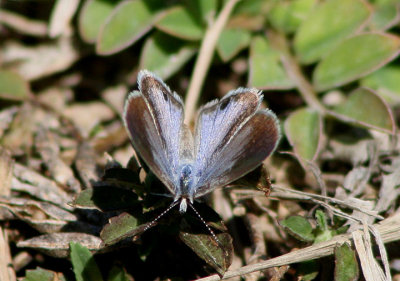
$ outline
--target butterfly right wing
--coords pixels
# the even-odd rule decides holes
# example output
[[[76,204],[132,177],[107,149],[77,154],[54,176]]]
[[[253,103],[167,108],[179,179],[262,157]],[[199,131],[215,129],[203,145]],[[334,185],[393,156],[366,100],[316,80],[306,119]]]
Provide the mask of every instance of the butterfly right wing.
[[[195,183],[193,186],[193,192],[195,197],[199,197],[213,190],[214,188],[228,184],[257,167],[275,148],[280,137],[279,126],[275,114],[268,110],[258,110],[262,99],[261,93],[255,89],[248,89],[240,88],[229,93],[219,101],[209,103],[200,110],[196,126],[195,144],[196,150],[196,163]]]

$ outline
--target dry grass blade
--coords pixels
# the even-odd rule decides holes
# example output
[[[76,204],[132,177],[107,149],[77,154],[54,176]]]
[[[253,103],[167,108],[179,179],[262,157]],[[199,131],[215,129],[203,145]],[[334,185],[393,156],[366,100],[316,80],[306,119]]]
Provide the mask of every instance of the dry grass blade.
[[[12,259],[8,242],[7,235],[6,231],[1,227],[0,228],[0,280],[5,281],[15,281],[16,279],[15,273],[13,269],[10,265],[12,264]]]
[[[339,235],[328,241],[320,243],[274,258],[256,264],[245,266],[237,270],[226,272],[222,279],[227,279],[232,277],[245,275],[257,271],[264,270],[268,268],[296,263],[306,261],[312,260],[327,256],[332,255],[336,246],[355,239],[353,237],[359,237],[364,233],[360,229],[350,234]],[[400,240],[400,213],[394,216],[384,220],[378,224],[374,225],[382,237],[383,242],[387,243],[390,242]],[[222,280],[218,275],[213,275],[205,278],[197,279],[203,281]]]
[[[364,276],[367,281],[383,281],[387,280],[384,275],[382,270],[377,263],[373,256],[371,245],[370,237],[367,226],[364,226],[364,232],[358,231],[352,233],[354,244],[360,260],[362,270]]]

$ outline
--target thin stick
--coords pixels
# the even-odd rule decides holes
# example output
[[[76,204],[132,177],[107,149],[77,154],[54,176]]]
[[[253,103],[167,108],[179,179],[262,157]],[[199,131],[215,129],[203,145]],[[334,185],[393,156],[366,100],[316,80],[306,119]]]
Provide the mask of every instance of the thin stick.
[[[189,125],[193,118],[196,106],[204,80],[212,59],[217,41],[235,5],[239,0],[229,0],[223,8],[220,13],[218,17],[214,23],[210,25],[206,32],[202,42],[192,75],[187,94],[185,104],[185,123]]]

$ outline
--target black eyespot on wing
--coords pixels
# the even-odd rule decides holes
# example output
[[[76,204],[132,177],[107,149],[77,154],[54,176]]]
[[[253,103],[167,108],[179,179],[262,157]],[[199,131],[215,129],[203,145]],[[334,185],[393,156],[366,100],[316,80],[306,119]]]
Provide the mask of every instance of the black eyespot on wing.
[[[227,98],[223,100],[222,101],[220,105],[220,110],[222,110],[222,111],[227,107],[230,102],[231,99],[229,98]]]
[[[169,98],[167,93],[164,91],[162,91],[163,97],[165,101],[168,101]]]

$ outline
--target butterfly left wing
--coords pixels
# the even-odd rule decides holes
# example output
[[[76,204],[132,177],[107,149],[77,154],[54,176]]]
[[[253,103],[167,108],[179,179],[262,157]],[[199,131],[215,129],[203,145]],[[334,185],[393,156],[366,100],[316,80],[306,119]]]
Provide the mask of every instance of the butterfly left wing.
[[[195,139],[196,162],[194,166],[196,167],[194,189],[194,193],[195,197],[199,197],[211,191],[217,187],[225,185],[239,178],[257,167],[267,156],[271,154],[276,147],[280,137],[280,132],[278,120],[273,112],[269,110],[258,110],[262,98],[257,90],[253,89],[239,89],[230,93],[218,102],[209,104],[202,108],[198,118]]]
[[[124,116],[124,121],[133,145],[136,151],[160,180],[165,184],[172,194],[176,195],[177,181],[177,176],[182,155],[191,154],[181,147],[182,139],[187,139],[187,133],[183,125],[183,107],[181,99],[176,93],[172,92],[164,82],[153,74],[147,71],[141,71],[138,76],[139,91],[131,93],[125,105]]]

